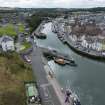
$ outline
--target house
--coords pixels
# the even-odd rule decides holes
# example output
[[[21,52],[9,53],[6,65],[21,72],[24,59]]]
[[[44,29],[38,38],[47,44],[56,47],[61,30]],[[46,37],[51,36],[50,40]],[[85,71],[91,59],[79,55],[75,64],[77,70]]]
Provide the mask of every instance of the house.
[[[70,37],[69,38],[74,42],[76,42],[78,38],[77,37],[76,35],[72,34],[68,36]]]
[[[81,45],[86,48],[91,49],[97,51],[101,51],[102,49],[102,44],[101,40],[99,40],[95,38],[94,38],[90,37],[92,38],[87,38],[82,41]]]
[[[87,48],[88,46],[88,44],[86,40],[83,40],[81,44],[83,47]]]
[[[92,44],[92,49],[97,51],[101,51],[102,49],[102,43],[101,43],[97,41]]]
[[[0,44],[2,48],[3,51],[14,51],[15,47],[14,49],[14,42],[13,38],[12,38],[9,36],[2,36],[0,39]]]

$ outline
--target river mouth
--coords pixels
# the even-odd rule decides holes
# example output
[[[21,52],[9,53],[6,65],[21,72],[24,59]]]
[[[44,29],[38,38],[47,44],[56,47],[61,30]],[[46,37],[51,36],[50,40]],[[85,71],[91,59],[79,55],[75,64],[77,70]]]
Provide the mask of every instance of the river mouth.
[[[44,27],[45,27],[43,31],[46,35],[47,33],[47,39],[45,40],[35,39],[35,40],[39,47],[40,46],[41,46],[54,49],[58,51],[63,53],[68,54],[73,57],[78,66],[76,67],[72,67],[67,65],[65,66],[61,66],[57,64],[54,63],[54,61],[49,61],[48,63],[56,75],[56,77],[62,87],[66,88],[67,87],[71,87],[74,92],[79,96],[82,105],[105,105],[105,71],[105,64],[100,62],[85,58],[79,55],[74,52],[67,46],[62,43],[57,37],[57,35],[51,32],[51,23],[46,23]],[[67,81],[69,81],[69,84],[67,84]]]

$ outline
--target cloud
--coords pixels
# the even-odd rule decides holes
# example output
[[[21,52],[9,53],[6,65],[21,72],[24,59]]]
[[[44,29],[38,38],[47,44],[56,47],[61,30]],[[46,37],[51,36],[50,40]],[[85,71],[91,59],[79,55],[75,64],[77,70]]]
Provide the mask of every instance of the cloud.
[[[92,7],[105,6],[105,0],[7,0],[3,1],[5,0],[0,0],[0,6],[4,6],[17,7],[30,7],[39,8],[37,7],[42,8],[40,7],[44,8],[42,7],[47,8],[59,7],[62,8],[83,8]]]

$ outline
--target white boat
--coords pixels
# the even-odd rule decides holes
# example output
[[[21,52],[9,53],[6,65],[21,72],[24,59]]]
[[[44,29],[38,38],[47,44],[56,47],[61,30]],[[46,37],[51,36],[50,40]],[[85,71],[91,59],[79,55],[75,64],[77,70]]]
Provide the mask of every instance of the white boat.
[[[81,105],[80,100],[77,94],[71,90],[70,85],[70,83],[68,79],[67,81],[67,85],[66,90],[70,92],[71,95],[70,96],[71,100],[72,98],[73,104],[74,105]]]

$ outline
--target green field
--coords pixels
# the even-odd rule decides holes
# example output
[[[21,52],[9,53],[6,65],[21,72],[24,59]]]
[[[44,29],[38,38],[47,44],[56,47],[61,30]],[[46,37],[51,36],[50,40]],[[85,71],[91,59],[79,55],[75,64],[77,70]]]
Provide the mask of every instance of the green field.
[[[25,48],[24,50],[31,48],[31,43],[28,42],[24,42],[23,45]]]
[[[13,24],[7,24],[6,26],[0,27],[0,36],[4,35],[15,36],[17,35],[15,27]],[[18,26],[18,30],[20,33],[25,31],[24,26],[23,24],[19,24]]]
[[[28,49],[32,47],[31,43],[27,42],[24,42],[21,47],[20,53],[21,52],[22,53],[26,51]]]
[[[20,33],[25,32],[25,29],[23,24],[19,23],[18,25],[18,29]]]

